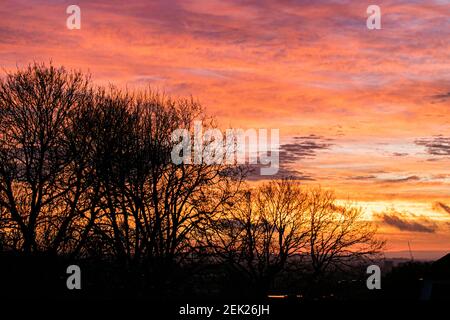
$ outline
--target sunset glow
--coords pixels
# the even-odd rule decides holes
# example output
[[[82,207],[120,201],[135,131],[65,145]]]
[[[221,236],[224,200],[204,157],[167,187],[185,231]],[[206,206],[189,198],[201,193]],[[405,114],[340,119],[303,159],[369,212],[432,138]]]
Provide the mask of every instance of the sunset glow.
[[[163,0],[97,1],[77,0],[81,10],[81,30],[67,30],[66,25],[68,0],[3,0],[0,5],[0,65],[9,72],[36,60],[90,72],[95,83],[141,88],[149,85],[173,96],[194,96],[223,127],[256,128],[279,128],[281,133],[280,174],[294,175],[305,184],[333,189],[341,200],[355,202],[365,210],[367,218],[379,222],[381,236],[387,239],[387,251],[408,250],[408,240],[415,251],[450,251],[450,4],[444,0],[417,1],[381,0],[376,2],[382,9],[382,30],[367,30],[366,25],[368,3],[359,1],[274,1]]]

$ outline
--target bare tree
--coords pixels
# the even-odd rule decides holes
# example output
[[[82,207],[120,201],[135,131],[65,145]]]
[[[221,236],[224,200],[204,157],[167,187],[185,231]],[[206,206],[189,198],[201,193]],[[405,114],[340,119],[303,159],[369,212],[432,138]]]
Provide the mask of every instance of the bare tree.
[[[209,230],[205,230],[205,235],[214,251],[222,260],[247,277],[259,293],[265,293],[275,277],[285,266],[288,258],[301,252],[307,244],[309,227],[307,218],[305,214],[306,198],[300,187],[295,181],[286,179],[267,183],[254,190],[244,191],[240,200],[227,211],[225,215],[213,221]]]
[[[171,154],[175,143],[172,139],[172,131],[182,128],[192,131],[194,119],[204,119],[202,107],[192,99],[184,99],[174,100],[151,91],[132,93],[112,88],[98,92],[96,102],[92,109],[91,120],[85,119],[84,123],[89,123],[89,135],[92,145],[92,169],[93,180],[90,193],[98,200],[91,200],[95,212],[89,215],[94,218],[92,229],[84,229],[92,235],[83,242],[94,239],[104,244],[104,255],[111,254],[127,265],[144,263],[150,268],[166,272],[175,264],[181,264],[198,249],[192,234],[212,216],[218,212],[221,204],[234,195],[239,183],[239,176],[226,171],[230,166],[223,165],[172,163]],[[211,121],[204,121],[205,126],[211,125]]]
[[[50,235],[56,233],[61,223],[66,223],[62,209],[64,200],[75,181],[67,180],[67,172],[70,168],[71,160],[68,156],[64,135],[70,123],[69,119],[74,109],[79,105],[84,103],[85,93],[88,86],[88,78],[77,72],[68,72],[63,68],[47,67],[42,64],[34,64],[13,74],[8,74],[0,83],[0,205],[7,210],[10,221],[9,229],[17,231],[22,236],[18,244],[21,250],[28,252],[40,250],[47,246]]]
[[[308,193],[308,201],[307,212],[310,224],[309,247],[309,251],[314,278],[320,277],[330,269],[340,269],[348,267],[354,267],[355,264],[378,254],[384,246],[385,241],[379,240],[376,236],[376,226],[372,223],[364,219],[362,210],[350,204],[338,204],[335,197],[334,193],[320,188],[313,188]]]
[[[163,266],[182,262],[184,257],[197,250],[192,233],[218,211],[221,204],[236,192],[239,181],[227,165],[193,164],[174,164],[170,158],[173,148],[172,131],[182,128],[193,132],[193,120],[202,120],[205,126],[213,127],[213,121],[206,118],[200,104],[192,99],[172,99],[149,90],[136,93],[115,88],[94,88],[83,74],[41,64],[35,64],[7,76],[0,84],[0,187],[1,231],[5,240],[14,248],[27,252],[40,251],[88,255],[96,253],[105,256],[113,256],[126,263],[145,260],[151,264]]]

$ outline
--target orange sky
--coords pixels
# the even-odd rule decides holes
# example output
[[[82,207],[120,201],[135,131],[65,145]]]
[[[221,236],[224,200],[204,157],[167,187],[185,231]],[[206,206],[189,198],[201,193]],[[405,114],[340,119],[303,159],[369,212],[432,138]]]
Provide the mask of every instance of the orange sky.
[[[335,189],[340,198],[354,200],[366,209],[367,215],[378,222],[391,250],[405,250],[409,239],[414,250],[450,250],[450,244],[450,40],[450,2],[446,0],[412,1],[376,1],[382,12],[382,29],[370,31],[366,27],[366,7],[373,2],[356,1],[219,0],[134,0],[124,1],[2,0],[0,6],[0,65],[8,71],[35,61],[51,61],[55,64],[91,72],[96,82],[140,87],[148,85],[176,96],[194,95],[225,126],[249,128],[279,128],[281,133],[281,165],[284,172],[295,174],[307,184],[318,184]],[[81,30],[67,30],[66,25],[66,6],[77,3],[81,9]]]

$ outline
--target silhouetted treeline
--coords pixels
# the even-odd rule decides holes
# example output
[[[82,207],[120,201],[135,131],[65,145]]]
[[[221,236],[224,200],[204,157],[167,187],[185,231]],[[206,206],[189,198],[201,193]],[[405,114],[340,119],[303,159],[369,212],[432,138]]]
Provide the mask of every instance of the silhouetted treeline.
[[[138,288],[149,296],[183,290],[195,278],[197,282],[186,292],[193,292],[210,277],[222,289],[232,280],[257,293],[267,293],[279,277],[298,272],[308,275],[306,282],[313,285],[330,273],[353,270],[358,263],[378,253],[384,244],[376,238],[374,225],[362,219],[362,211],[354,206],[338,204],[332,192],[318,188],[304,189],[297,181],[289,179],[274,181],[252,188],[245,184],[245,171],[239,165],[173,164],[171,154],[176,141],[172,141],[172,132],[180,127],[192,131],[194,120],[202,120],[204,125],[214,126],[213,119],[207,118],[200,104],[192,99],[174,99],[150,90],[133,91],[94,86],[89,77],[78,72],[43,64],[35,64],[7,75],[0,81],[0,248],[3,258],[14,262],[36,256],[79,263],[93,287],[107,284],[114,288]]]

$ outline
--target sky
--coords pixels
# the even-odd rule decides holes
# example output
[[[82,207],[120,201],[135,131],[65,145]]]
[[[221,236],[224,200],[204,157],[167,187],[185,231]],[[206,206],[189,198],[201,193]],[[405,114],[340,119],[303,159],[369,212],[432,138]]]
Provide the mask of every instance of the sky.
[[[393,0],[356,1],[256,0],[127,0],[72,1],[50,0],[2,0],[0,4],[0,66],[7,72],[35,61],[47,62],[92,73],[95,83],[139,88],[148,86],[176,97],[194,96],[225,127],[279,129],[281,134],[280,173],[294,175],[306,185],[318,185],[335,190],[337,198],[354,202],[364,209],[367,217],[380,225],[380,234],[388,240],[387,250],[408,250],[408,240],[413,251],[450,251],[450,80],[450,0],[411,1]],[[366,26],[367,8],[371,3],[381,7],[381,30],[369,30]],[[81,9],[81,30],[68,30],[66,7],[76,3]]]

